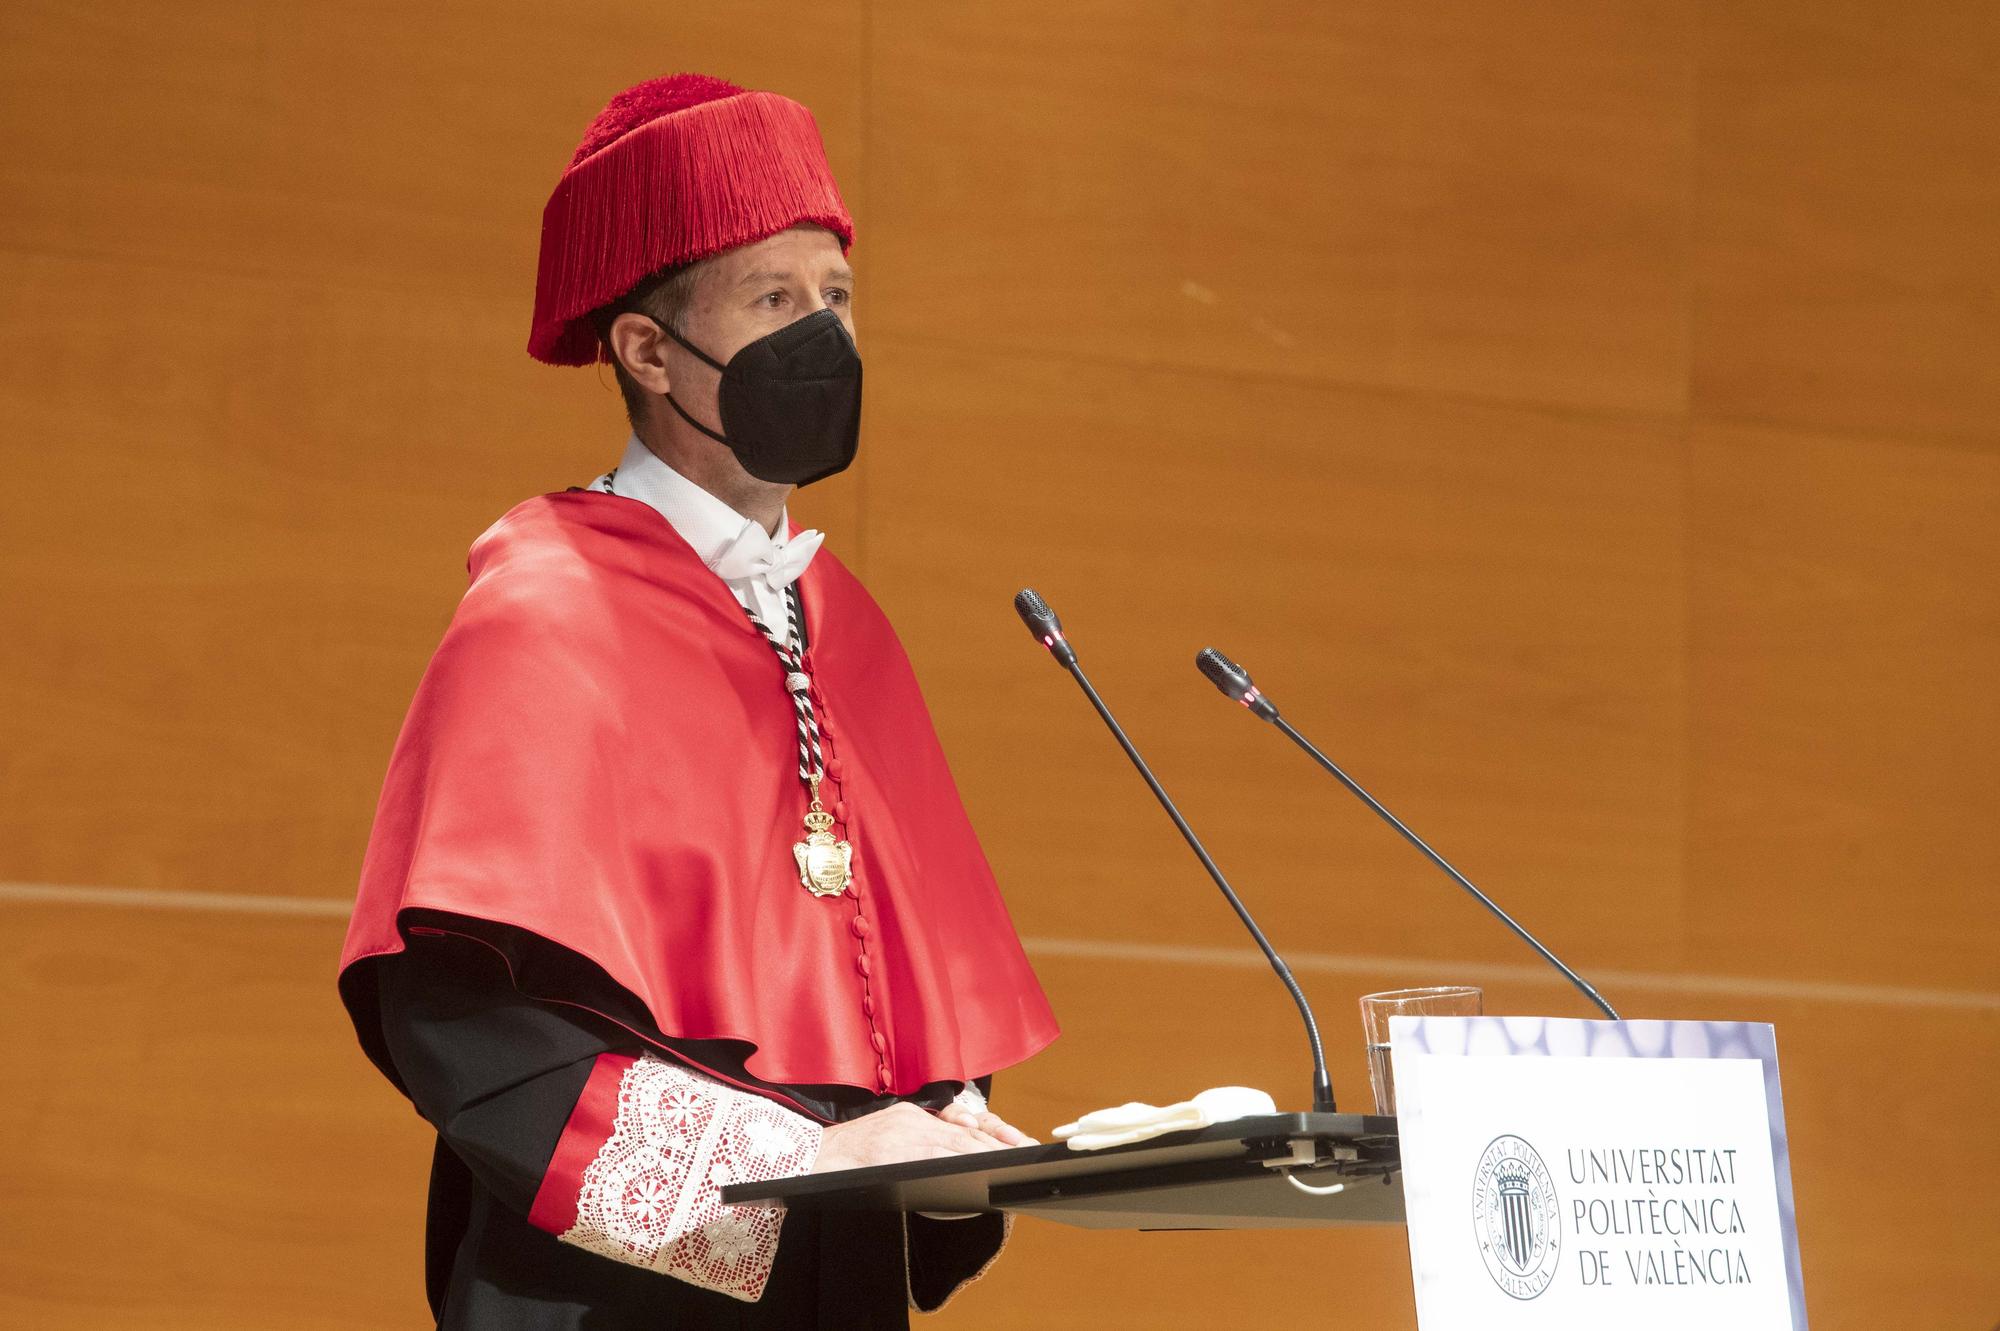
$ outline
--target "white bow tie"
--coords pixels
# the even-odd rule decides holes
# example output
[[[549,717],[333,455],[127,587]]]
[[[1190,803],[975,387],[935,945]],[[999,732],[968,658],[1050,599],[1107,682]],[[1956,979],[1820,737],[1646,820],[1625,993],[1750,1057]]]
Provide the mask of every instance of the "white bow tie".
[[[781,547],[755,521],[747,521],[738,536],[717,558],[711,566],[724,581],[730,583],[761,581],[773,591],[781,592],[800,577],[812,560],[824,538],[819,530],[803,530]]]

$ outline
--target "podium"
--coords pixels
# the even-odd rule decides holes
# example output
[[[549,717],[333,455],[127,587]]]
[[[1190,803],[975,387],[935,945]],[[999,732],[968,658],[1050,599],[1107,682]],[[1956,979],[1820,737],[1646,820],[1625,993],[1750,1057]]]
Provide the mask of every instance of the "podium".
[[[942,1213],[1013,1213],[1090,1229],[1199,1230],[1320,1227],[1359,1224],[1401,1224],[1404,1213],[1396,1119],[1371,1115],[1297,1113],[1252,1117],[1096,1151],[1075,1151],[1059,1143],[726,1186],[720,1200],[729,1205],[775,1205],[821,1211],[879,1210]]]

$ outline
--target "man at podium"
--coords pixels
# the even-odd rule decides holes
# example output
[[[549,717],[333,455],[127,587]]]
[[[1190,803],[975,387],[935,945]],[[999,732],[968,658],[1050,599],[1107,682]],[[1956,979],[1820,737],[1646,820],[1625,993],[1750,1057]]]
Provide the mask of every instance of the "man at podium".
[[[621,92],[591,126],[545,207],[530,354],[549,364],[613,366],[633,428],[617,466],[590,485],[521,502],[472,545],[469,587],[422,680],[391,758],[342,960],[340,988],[366,1054],[438,1132],[429,1191],[427,1289],[441,1328],[903,1327],[909,1307],[934,1308],[993,1259],[1005,1236],[999,1217],[843,1216],[721,1206],[719,1188],[734,1182],[976,1151],[1027,1140],[984,1107],[990,1076],[1046,1047],[1057,1031],[956,792],[909,664],[883,614],[853,575],[785,514],[790,491],[845,468],[858,443],[860,376],[846,254],[854,234],[810,113],[795,101],[685,74]]]

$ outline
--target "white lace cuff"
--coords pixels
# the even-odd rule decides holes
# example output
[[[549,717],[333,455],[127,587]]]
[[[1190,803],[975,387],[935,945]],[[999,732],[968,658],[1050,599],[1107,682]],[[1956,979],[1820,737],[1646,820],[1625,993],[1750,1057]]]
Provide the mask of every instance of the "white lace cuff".
[[[597,1123],[587,1108],[594,1095],[588,1087],[554,1157],[542,1194],[563,1193],[574,1180],[574,1221],[563,1228],[546,1222],[569,1208],[536,1201],[537,1218],[567,1243],[749,1302],[760,1298],[775,1258],[784,1211],[780,1208],[723,1206],[718,1197],[723,1185],[805,1173],[817,1156],[823,1129],[818,1124],[763,1097],[739,1090],[648,1053],[635,1059],[606,1055],[599,1059]],[[561,1179],[564,1159],[580,1162],[579,1142],[601,1141],[578,1178]],[[616,1075],[615,1118],[602,1112],[610,1108],[608,1077]],[[601,1119],[612,1117],[606,1136]]]

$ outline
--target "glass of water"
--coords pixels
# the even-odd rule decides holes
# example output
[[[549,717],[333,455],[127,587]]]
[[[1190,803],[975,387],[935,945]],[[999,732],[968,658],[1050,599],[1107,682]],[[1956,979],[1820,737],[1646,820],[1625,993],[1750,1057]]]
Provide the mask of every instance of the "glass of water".
[[[1390,991],[1362,996],[1360,1004],[1369,1058],[1370,1077],[1377,1115],[1395,1116],[1396,1104],[1391,1053],[1389,1019],[1393,1016],[1477,1016],[1482,1014],[1483,990],[1469,986],[1443,986]]]

